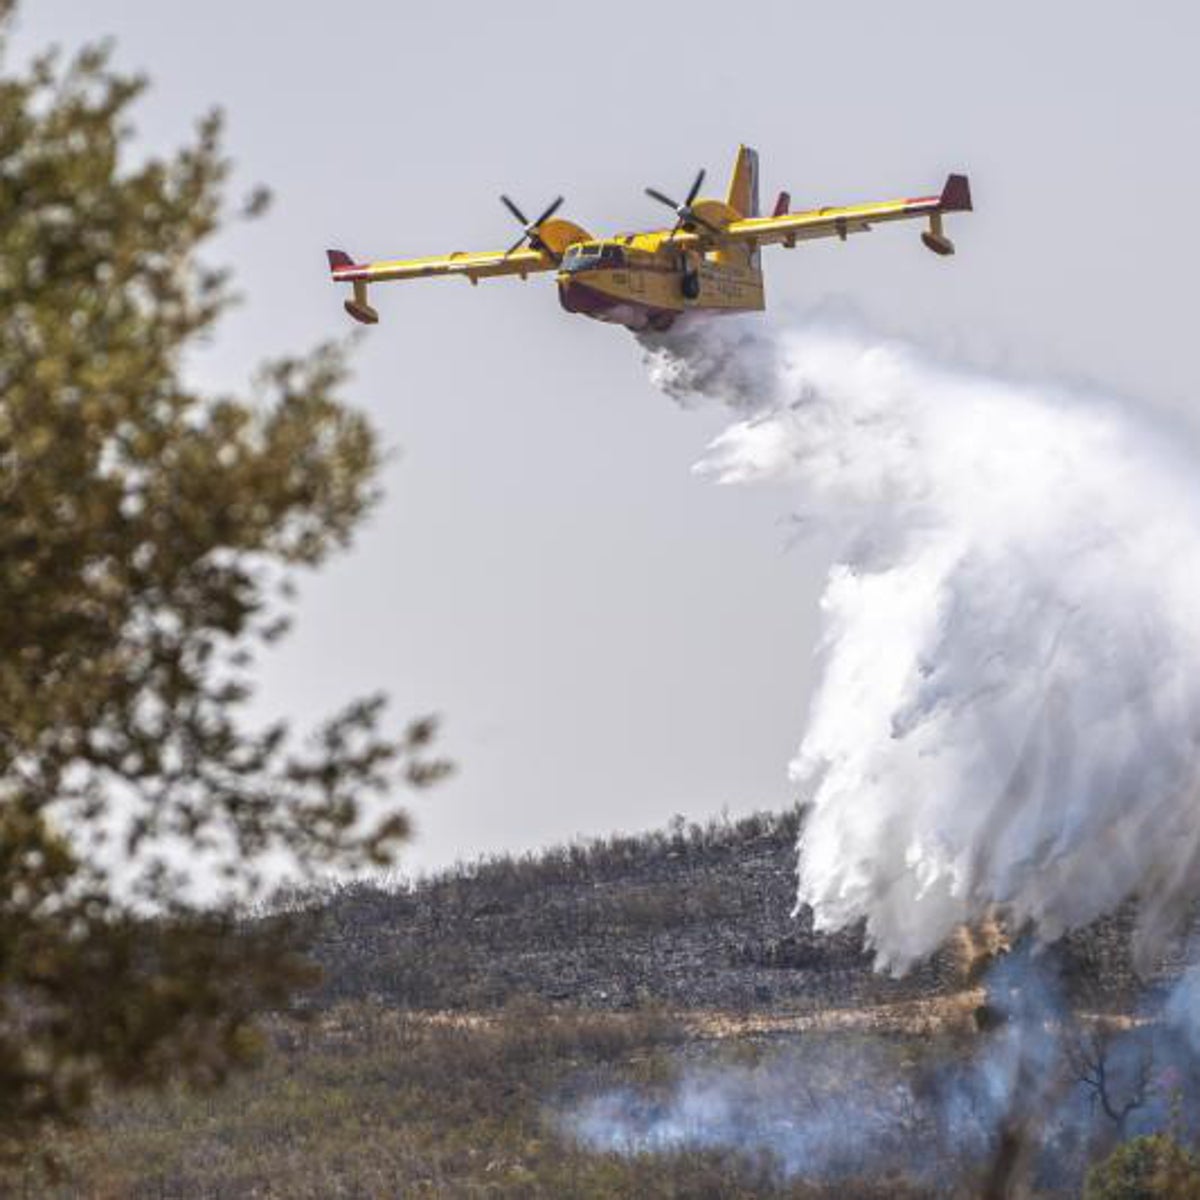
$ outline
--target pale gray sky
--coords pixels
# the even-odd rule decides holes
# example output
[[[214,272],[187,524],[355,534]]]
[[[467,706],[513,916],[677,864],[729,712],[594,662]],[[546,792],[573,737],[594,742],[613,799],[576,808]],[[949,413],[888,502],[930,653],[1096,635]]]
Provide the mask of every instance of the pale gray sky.
[[[1093,380],[1164,403],[1190,405],[1200,239],[1197,227],[1200,9],[1193,3],[860,3],[840,5],[678,3],[529,6],[249,0],[167,5],[160,0],[25,0],[21,46],[115,35],[119,62],[153,76],[139,124],[147,145],[175,145],[209,105],[226,107],[240,190],[265,181],[279,199],[269,218],[221,239],[248,299],[197,368],[215,386],[240,386],[257,360],[348,331],[339,293],[326,279],[325,246],[379,258],[508,245],[517,232],[496,198],[505,190],[533,209],[563,191],[568,215],[599,234],[661,221],[643,186],[681,191],[701,164],[720,191],[739,140],[760,148],[765,195],[787,186],[797,207],[922,194],[955,168],[970,172],[978,211],[953,221],[957,259],[930,256],[910,227],[766,256],[772,306],[848,300],[871,321],[983,366]],[[410,869],[587,834],[787,803],[786,763],[799,739],[808,692],[820,554],[788,548],[786,494],[712,488],[688,472],[721,416],[678,412],[646,382],[630,335],[560,311],[551,278],[483,284],[437,281],[377,289],[382,322],[365,337],[351,394],[402,453],[386,472],[387,499],[351,553],[305,583],[296,636],[268,663],[263,705],[311,721],[364,690],[387,689],[398,717],[436,709],[458,777],[415,803],[419,837],[406,858]]]

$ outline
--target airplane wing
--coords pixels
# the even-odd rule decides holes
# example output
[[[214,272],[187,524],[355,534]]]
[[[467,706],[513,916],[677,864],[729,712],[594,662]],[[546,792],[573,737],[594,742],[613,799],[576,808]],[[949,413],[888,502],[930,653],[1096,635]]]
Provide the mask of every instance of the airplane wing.
[[[939,254],[954,254],[954,244],[943,234],[941,218],[944,212],[971,211],[972,205],[968,178],[963,175],[950,175],[940,195],[898,200],[742,219],[727,224],[721,231],[721,238],[759,245],[781,243],[792,247],[796,241],[830,237],[846,238],[851,233],[867,232],[874,224],[890,221],[926,217],[931,227],[921,235],[927,247]]]
[[[558,260],[548,252],[531,248],[522,248],[513,251],[457,252],[448,255],[414,259],[356,263],[342,250],[328,250],[327,255],[333,281],[353,284],[353,298],[345,302],[346,312],[362,323],[375,324],[379,315],[367,302],[367,284],[378,282],[444,276],[466,276],[474,285],[481,278],[516,275],[523,278],[532,273],[555,270]]]

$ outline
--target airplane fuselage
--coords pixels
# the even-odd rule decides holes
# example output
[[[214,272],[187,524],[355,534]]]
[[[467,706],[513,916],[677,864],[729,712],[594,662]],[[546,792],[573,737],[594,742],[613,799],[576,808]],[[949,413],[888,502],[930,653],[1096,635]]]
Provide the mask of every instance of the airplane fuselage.
[[[702,253],[676,245],[667,234],[637,234],[624,237],[584,242],[570,246],[560,262],[557,277],[560,301],[565,310],[637,330],[665,330],[686,311],[736,312],[762,310],[765,306],[762,272],[758,253],[739,246]]]

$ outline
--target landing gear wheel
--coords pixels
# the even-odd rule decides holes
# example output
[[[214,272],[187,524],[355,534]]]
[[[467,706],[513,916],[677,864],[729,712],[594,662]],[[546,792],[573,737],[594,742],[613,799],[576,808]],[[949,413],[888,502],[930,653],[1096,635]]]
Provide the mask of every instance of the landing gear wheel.
[[[700,296],[700,279],[698,271],[684,271],[682,278],[682,293],[685,299],[694,301]]]

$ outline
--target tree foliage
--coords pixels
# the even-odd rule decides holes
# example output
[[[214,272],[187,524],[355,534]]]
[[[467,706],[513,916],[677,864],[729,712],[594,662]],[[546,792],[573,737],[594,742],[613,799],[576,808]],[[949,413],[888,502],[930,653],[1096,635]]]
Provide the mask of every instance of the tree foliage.
[[[11,1135],[81,1111],[97,1081],[136,1084],[183,1076],[213,1082],[246,1056],[255,1011],[283,1001],[308,973],[278,926],[234,933],[233,903],[262,895],[272,867],[306,871],[387,863],[408,827],[393,798],[398,784],[425,785],[444,769],[428,757],[432,722],[416,722],[398,739],[380,733],[381,699],[355,702],[302,742],[282,723],[256,729],[246,715],[257,648],[284,633],[290,572],[317,566],[348,541],[375,499],[379,449],[368,422],[338,399],[345,372],[341,353],[329,347],[266,367],[252,395],[210,397],[189,386],[183,360],[234,300],[226,272],[207,265],[200,251],[227,218],[219,116],[202,119],[191,142],[166,158],[138,154],[130,116],[145,81],[117,71],[105,46],[14,65],[7,47],[15,4],[0,0],[0,355],[0,1048],[0,1128]],[[201,908],[194,886],[199,878],[209,891]]]

